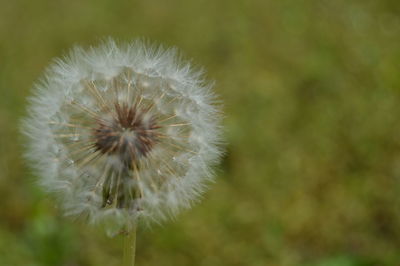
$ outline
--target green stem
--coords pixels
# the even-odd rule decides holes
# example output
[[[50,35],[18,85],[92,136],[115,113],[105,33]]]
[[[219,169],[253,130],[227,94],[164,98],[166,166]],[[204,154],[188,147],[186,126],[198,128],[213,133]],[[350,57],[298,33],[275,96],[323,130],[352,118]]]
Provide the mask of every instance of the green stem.
[[[136,225],[134,225],[132,229],[128,232],[129,233],[123,237],[125,237],[124,242],[123,264],[123,266],[134,266],[135,264],[136,243]]]

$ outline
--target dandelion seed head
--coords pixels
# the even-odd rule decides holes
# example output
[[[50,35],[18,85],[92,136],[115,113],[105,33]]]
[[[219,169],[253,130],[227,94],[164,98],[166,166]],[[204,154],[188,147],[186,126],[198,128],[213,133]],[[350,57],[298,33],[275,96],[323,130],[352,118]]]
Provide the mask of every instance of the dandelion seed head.
[[[57,59],[48,69],[43,79],[35,86],[34,95],[30,98],[29,115],[23,122],[23,131],[30,141],[27,156],[38,173],[42,186],[58,195],[67,215],[86,217],[91,223],[104,223],[117,230],[128,228],[138,221],[160,221],[177,214],[180,210],[190,207],[199,197],[204,190],[208,181],[213,179],[211,167],[218,162],[220,151],[220,112],[210,85],[203,80],[202,73],[191,68],[190,64],[179,60],[176,50],[144,45],[141,41],[120,45],[110,39],[99,46],[86,50],[76,47],[64,59]]]

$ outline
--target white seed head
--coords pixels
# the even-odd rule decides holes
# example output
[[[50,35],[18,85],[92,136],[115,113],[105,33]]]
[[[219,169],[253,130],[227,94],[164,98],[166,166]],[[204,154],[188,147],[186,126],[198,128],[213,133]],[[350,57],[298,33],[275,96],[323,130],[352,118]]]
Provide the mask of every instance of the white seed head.
[[[210,86],[203,81],[201,72],[192,70],[189,63],[179,62],[175,49],[165,50],[151,46],[147,47],[140,41],[120,45],[110,39],[99,46],[86,51],[76,46],[65,58],[56,60],[48,69],[42,81],[35,87],[34,94],[30,99],[29,116],[23,122],[23,132],[29,139],[28,157],[38,172],[42,186],[58,195],[67,214],[86,217],[91,223],[106,223],[111,231],[128,229],[137,221],[159,221],[176,214],[182,209],[190,207],[203,191],[206,185],[213,177],[210,166],[218,162],[220,153],[218,146],[220,138],[220,113]]]

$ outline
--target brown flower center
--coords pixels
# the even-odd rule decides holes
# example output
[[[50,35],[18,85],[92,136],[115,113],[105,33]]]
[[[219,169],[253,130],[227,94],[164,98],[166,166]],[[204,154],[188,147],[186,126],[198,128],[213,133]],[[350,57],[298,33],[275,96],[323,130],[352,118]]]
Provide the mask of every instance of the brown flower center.
[[[102,153],[108,155],[117,155],[125,167],[131,168],[136,165],[140,159],[148,156],[151,151],[158,140],[156,130],[160,128],[160,127],[157,123],[155,116],[149,113],[149,108],[145,109],[138,108],[137,105],[130,106],[126,103],[122,104],[116,103],[110,119],[98,121],[98,126],[94,129],[93,134],[96,149]]]

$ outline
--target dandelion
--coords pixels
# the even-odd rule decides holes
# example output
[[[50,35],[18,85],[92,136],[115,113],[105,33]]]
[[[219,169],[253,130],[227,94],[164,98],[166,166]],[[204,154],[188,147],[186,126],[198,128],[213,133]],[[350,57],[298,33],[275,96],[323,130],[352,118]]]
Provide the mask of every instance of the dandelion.
[[[24,122],[23,131],[29,139],[28,157],[37,171],[42,186],[57,195],[66,214],[85,218],[91,223],[105,225],[108,232],[132,231],[138,222],[158,222],[175,215],[181,210],[190,207],[199,197],[213,177],[210,166],[218,162],[220,151],[218,147],[220,136],[220,114],[210,85],[204,82],[201,71],[193,71],[189,63],[180,61],[174,48],[166,50],[152,46],[148,47],[141,41],[120,45],[110,39],[99,46],[88,50],[76,47],[64,59],[58,59],[50,66],[41,82],[35,87],[34,94],[30,99],[29,115]]]

